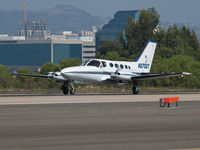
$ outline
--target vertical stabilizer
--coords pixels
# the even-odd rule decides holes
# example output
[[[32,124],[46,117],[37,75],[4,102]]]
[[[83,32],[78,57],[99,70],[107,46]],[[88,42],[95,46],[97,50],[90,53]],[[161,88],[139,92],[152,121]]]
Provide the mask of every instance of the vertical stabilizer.
[[[154,41],[147,41],[147,44],[145,48],[140,56],[136,62],[137,64],[137,68],[138,72],[143,73],[149,73],[150,71],[153,60],[153,59],[155,52],[157,43]]]

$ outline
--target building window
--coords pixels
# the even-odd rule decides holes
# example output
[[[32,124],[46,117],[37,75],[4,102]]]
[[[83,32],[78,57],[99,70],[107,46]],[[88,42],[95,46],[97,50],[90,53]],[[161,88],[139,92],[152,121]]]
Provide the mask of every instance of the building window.
[[[94,51],[83,51],[83,53],[97,53]]]
[[[96,46],[83,46],[83,48],[96,48]]]

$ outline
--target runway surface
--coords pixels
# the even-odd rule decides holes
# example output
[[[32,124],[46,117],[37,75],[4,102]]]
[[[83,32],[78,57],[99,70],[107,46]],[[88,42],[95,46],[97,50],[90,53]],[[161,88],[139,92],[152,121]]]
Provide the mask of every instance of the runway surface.
[[[183,96],[178,108],[174,107],[168,108],[160,108],[157,101],[162,95],[158,95],[155,100],[150,95],[146,97],[141,95],[132,98],[132,102],[122,102],[127,100],[127,101],[131,100],[130,95],[126,96],[115,95],[103,96],[98,95],[94,96],[90,96],[72,96],[68,97],[60,96],[53,96],[52,99],[48,97],[36,96],[32,100],[32,96],[26,97],[2,97],[0,99],[0,129],[0,149],[5,150],[79,150],[118,150],[149,149],[153,150],[174,149],[185,149],[200,148],[200,101],[198,101],[197,95],[193,97],[191,96],[195,101],[191,99],[186,100],[188,95]],[[43,101],[50,102],[55,99],[57,103],[64,99],[69,99],[59,104],[54,103],[46,104]],[[22,105],[15,105],[13,102],[17,103],[21,98]],[[32,104],[34,99],[39,99],[36,105]],[[114,102],[119,99],[118,97],[122,98],[120,102]],[[110,96],[110,102],[103,102],[109,98]],[[144,102],[134,102],[134,101],[144,100]],[[9,100],[11,98],[11,100],[6,104],[5,100]],[[77,99],[76,103],[70,102]],[[82,103],[78,103],[78,99],[80,99]],[[93,99],[94,103],[89,102]],[[27,103],[31,100],[30,104]]]
[[[180,101],[200,101],[200,93],[190,93],[188,94],[181,93],[177,94],[160,94],[152,95],[154,94],[138,95],[131,95],[103,94],[86,94],[69,96],[59,95],[0,95],[0,105],[4,105],[31,104],[49,104],[68,103],[97,103],[116,102],[147,102],[154,101],[154,102],[159,100],[159,98],[166,97],[180,97]]]

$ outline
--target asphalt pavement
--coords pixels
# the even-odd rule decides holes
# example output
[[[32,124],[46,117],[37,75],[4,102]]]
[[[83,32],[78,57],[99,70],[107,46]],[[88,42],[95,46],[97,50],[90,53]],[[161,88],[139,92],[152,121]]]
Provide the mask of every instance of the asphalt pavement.
[[[200,148],[200,101],[181,101],[178,108],[173,105],[169,108],[160,108],[158,102],[127,102],[89,103],[75,104],[71,103],[61,104],[38,104],[8,105],[0,105],[0,149],[3,150],[134,150],[150,150],[177,149]]]

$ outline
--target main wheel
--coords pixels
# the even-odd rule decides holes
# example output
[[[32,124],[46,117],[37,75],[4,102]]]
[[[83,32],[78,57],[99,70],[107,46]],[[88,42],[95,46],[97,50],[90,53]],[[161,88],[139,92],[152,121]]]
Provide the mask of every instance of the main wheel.
[[[138,94],[139,92],[139,88],[136,86],[135,86],[132,88],[133,94]]]
[[[69,91],[67,86],[65,86],[64,85],[63,90],[64,95],[67,95]]]

